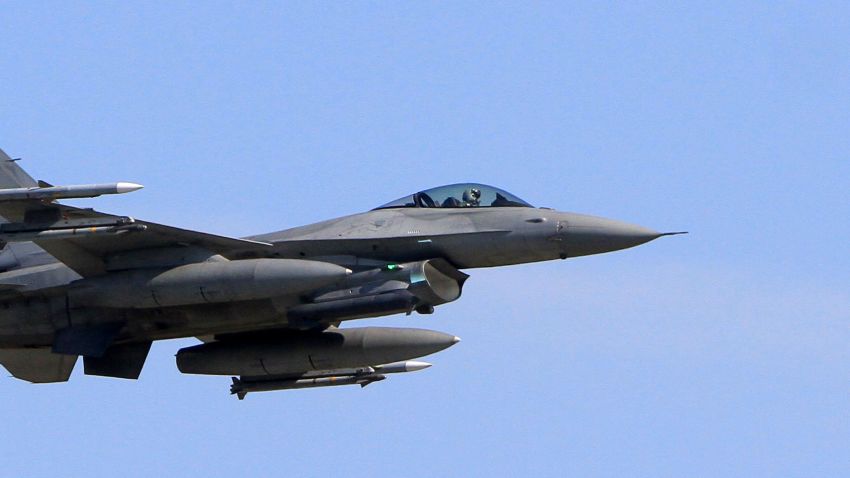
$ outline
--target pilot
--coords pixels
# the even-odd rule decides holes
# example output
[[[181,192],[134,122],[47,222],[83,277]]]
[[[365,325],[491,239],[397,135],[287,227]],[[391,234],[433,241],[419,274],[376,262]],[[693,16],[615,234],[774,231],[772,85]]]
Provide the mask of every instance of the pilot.
[[[478,207],[480,203],[481,193],[480,189],[473,187],[465,190],[462,197],[463,201],[463,207]]]

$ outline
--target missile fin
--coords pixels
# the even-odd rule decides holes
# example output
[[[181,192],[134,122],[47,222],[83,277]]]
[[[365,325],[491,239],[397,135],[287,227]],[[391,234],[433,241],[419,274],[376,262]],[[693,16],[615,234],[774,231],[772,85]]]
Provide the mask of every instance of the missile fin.
[[[231,377],[232,381],[231,390],[231,395],[235,394],[239,400],[244,400],[244,399],[248,392],[244,389],[242,385],[242,381],[236,377]]]

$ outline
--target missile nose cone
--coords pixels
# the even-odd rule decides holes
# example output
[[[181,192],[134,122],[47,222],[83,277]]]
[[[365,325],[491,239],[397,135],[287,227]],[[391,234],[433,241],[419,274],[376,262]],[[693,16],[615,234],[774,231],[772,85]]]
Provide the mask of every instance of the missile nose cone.
[[[430,363],[419,361],[406,361],[400,362],[373,366],[373,367],[377,373],[385,374],[392,373],[402,373],[419,371],[432,366]]]
[[[460,342],[461,342],[461,338],[456,336],[454,336],[452,340],[452,345],[456,344]]]
[[[142,189],[144,186],[139,184],[127,182],[120,182],[116,184],[116,193],[121,194],[132,192]]]
[[[406,371],[411,372],[422,370],[428,368],[432,366],[432,364],[426,362],[416,361],[407,361],[405,364]]]

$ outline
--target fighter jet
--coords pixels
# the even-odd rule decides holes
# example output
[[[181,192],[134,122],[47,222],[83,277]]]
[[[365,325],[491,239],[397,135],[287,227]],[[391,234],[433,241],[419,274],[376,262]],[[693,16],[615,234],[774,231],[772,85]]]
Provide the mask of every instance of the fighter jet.
[[[153,341],[197,336],[202,343],[178,350],[176,364],[182,373],[232,376],[231,392],[241,399],[250,392],[346,385],[366,385],[385,379],[387,374],[412,372],[430,365],[411,360],[437,352],[460,342],[453,334],[408,328],[342,326],[343,322],[397,314],[432,314],[437,307],[459,299],[468,276],[464,270],[576,257],[630,248],[669,234],[609,219],[536,207],[501,189],[477,183],[457,184],[424,190],[368,211],[296,228],[244,238],[223,237],[62,204],[57,200],[133,192],[143,186],[131,183],[55,186],[32,178],[9,156],[0,150],[0,320],[0,363],[16,378],[36,383],[66,382],[81,355],[86,375],[138,379]]]

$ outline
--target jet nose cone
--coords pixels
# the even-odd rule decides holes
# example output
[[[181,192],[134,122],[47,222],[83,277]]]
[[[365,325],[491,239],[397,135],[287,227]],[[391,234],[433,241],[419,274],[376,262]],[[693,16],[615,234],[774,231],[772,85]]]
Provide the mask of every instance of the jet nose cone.
[[[568,256],[572,257],[609,252],[628,248],[643,244],[664,235],[654,230],[641,226],[605,218],[575,214],[568,214],[566,220],[566,247]]]

